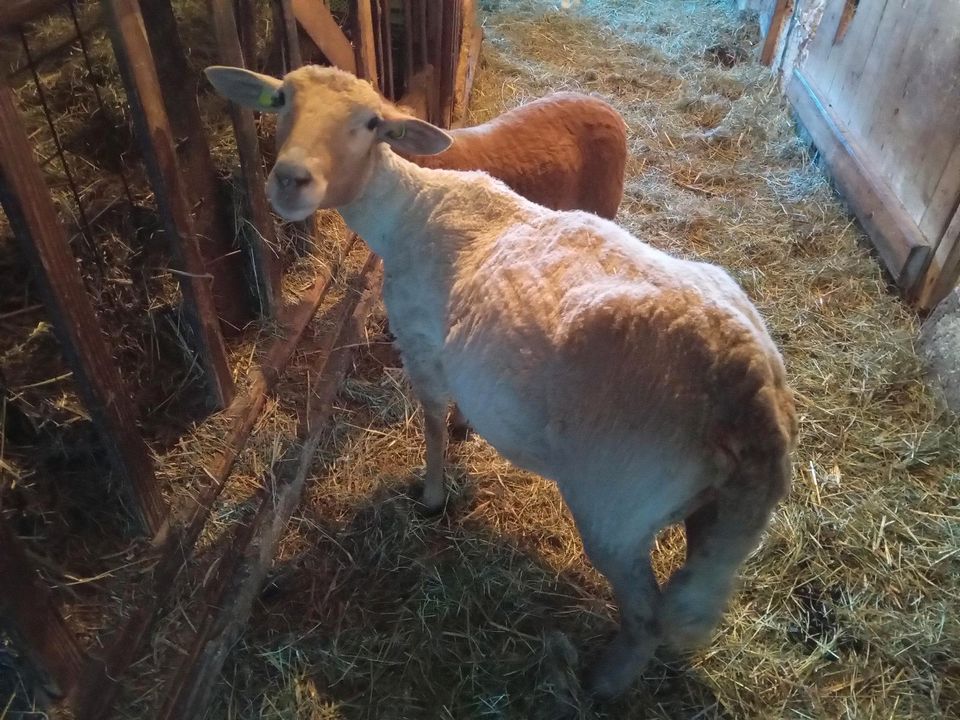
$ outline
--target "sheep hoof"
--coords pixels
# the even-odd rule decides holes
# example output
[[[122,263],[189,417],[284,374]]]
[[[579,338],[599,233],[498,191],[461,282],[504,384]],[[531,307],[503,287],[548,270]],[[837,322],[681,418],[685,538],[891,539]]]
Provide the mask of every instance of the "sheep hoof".
[[[652,655],[654,647],[652,643],[631,644],[622,636],[618,636],[589,671],[584,681],[585,688],[599,702],[612,702],[622,696],[636,680]]]
[[[441,492],[439,496],[434,493],[426,486],[421,489],[420,502],[422,506],[422,513],[428,517],[434,517],[442,514],[446,506],[446,498],[445,493]]]

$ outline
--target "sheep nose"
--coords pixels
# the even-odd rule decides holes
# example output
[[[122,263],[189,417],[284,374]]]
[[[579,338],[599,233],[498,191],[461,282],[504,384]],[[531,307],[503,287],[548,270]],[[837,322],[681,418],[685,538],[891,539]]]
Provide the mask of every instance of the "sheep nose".
[[[301,164],[279,161],[275,166],[273,172],[279,187],[285,189],[295,188],[301,189],[309,185],[313,180],[312,175],[308,169]]]

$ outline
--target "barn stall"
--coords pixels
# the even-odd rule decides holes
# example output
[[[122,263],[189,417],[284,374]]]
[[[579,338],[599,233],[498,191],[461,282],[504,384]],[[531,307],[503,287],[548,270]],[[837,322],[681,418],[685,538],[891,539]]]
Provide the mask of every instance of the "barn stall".
[[[213,179],[207,192],[191,187],[188,198],[208,198],[179,217],[199,224],[206,205],[223,204],[207,223],[226,222],[218,251],[213,229],[195,231],[203,273],[185,272],[173,204],[137,133],[137,107],[117,58],[117,23],[95,3],[70,5],[59,17],[18,25],[4,51],[21,74],[6,80],[42,182],[55,207],[37,217],[60,219],[60,250],[70,247],[82,287],[64,302],[46,299],[36,261],[8,236],[3,245],[3,545],[2,586],[34,589],[0,595],[3,616],[43,621],[5,625],[3,692],[13,713],[47,697],[81,717],[629,717],[951,717],[960,707],[957,679],[957,423],[935,404],[914,349],[916,315],[887,289],[888,276],[795,128],[774,79],[760,65],[767,19],[737,13],[728,2],[518,2],[480,3],[485,41],[465,122],[476,123],[555,89],[586,89],[613,102],[630,124],[629,184],[617,221],[656,245],[685,257],[702,257],[730,269],[758,304],[786,355],[803,425],[792,491],[744,572],[744,586],[710,646],[690,658],[660,658],[624,701],[598,708],[583,694],[576,677],[614,627],[610,590],[584,560],[578,538],[552,484],[510,467],[477,437],[456,447],[449,512],[437,519],[421,517],[414,498],[423,445],[416,408],[386,337],[376,293],[376,263],[331,214],[319,214],[312,227],[280,225],[256,210],[260,154],[269,161],[270,120],[235,115],[203,87],[198,69],[238,52],[277,72],[297,61],[350,60],[395,97],[417,86],[416,72],[475,52],[473,39],[445,52],[437,17],[408,48],[406,3],[396,3],[388,51],[381,4],[347,3],[277,5],[173,3],[180,44],[166,31],[150,45],[169,124],[182,122],[195,104],[204,138],[172,128],[183,183]],[[142,494],[104,443],[103,423],[66,340],[52,334],[65,310],[80,314],[84,289],[108,359],[131,401],[121,427],[144,444],[163,518],[150,521]],[[191,314],[191,275],[208,275],[234,399],[216,391]],[[662,535],[654,556],[659,575],[667,575],[684,555],[681,530]],[[455,117],[457,90],[414,102],[441,125]],[[191,143],[207,147],[211,169],[184,171]],[[145,34],[160,20],[163,4],[143,1]],[[393,92],[381,80],[386,57],[394,59]],[[158,59],[183,47],[181,71]],[[237,274],[238,303],[223,299]],[[90,42],[67,40],[78,25]],[[30,63],[46,92],[40,100]],[[280,270],[260,270],[272,256]]]

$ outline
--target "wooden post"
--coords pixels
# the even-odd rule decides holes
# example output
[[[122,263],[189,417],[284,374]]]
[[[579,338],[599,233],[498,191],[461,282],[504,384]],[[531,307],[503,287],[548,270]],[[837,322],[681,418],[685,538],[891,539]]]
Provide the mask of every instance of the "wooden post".
[[[783,28],[793,7],[793,0],[778,0],[772,15],[770,24],[763,42],[760,59],[761,63],[768,66],[773,65],[774,54],[780,39]]]
[[[353,48],[341,29],[327,6],[314,0],[292,0],[292,10],[300,24],[331,64],[356,75],[357,66]]]
[[[0,199],[24,254],[33,269],[66,359],[74,374],[78,391],[107,450],[112,464],[144,529],[152,533],[160,531],[166,517],[166,507],[156,483],[150,454],[137,429],[136,413],[105,342],[63,229],[57,220],[57,213],[32,154],[29,138],[16,109],[12,90],[0,82]]]
[[[411,87],[413,76],[416,72],[414,54],[414,16],[412,0],[403,0],[403,5],[404,21],[403,25],[404,49],[404,63],[403,74],[404,84],[403,93],[409,92]]]
[[[240,328],[251,318],[251,299],[245,282],[242,254],[235,252],[231,219],[232,212],[221,189],[197,103],[195,82],[185,82],[191,75],[170,0],[141,0],[141,7],[167,111],[176,140],[181,171],[194,214],[194,226],[207,272],[213,276],[212,290],[218,314],[227,328]]]
[[[357,36],[359,40],[356,45],[358,56],[357,64],[359,76],[370,81],[375,87],[379,87],[379,82],[377,70],[377,60],[376,43],[374,31],[372,3],[377,0],[357,0]]]
[[[256,16],[256,5],[255,0],[234,0],[234,15],[238,33],[238,37],[245,66],[251,69],[256,69],[256,33],[257,29]]]
[[[929,311],[938,305],[957,285],[960,280],[960,207],[957,207],[947,228],[934,250],[932,258],[915,293],[918,307],[921,311]]]
[[[193,220],[179,168],[172,131],[164,106],[151,51],[137,0],[102,0],[110,28],[111,39],[124,83],[130,108],[141,149],[173,255],[178,268],[176,272],[183,295],[183,305],[214,405],[219,408],[225,407],[233,397],[234,388],[210,286],[194,231]]]
[[[380,45],[382,60],[383,76],[381,85],[384,95],[391,100],[396,100],[395,90],[391,17],[391,0],[379,0],[380,16]]]
[[[280,0],[280,5],[284,23],[284,34],[286,50],[287,66],[288,72],[301,67],[303,63],[298,34],[296,17],[291,0]]]
[[[0,624],[7,628],[39,677],[45,694],[53,701],[68,697],[77,685],[85,658],[84,653],[74,633],[70,631],[53,601],[49,591],[42,583],[31,563],[19,539],[0,517]]]
[[[282,300],[280,295],[281,283],[280,265],[273,249],[277,242],[274,223],[270,213],[264,189],[265,180],[256,125],[252,111],[241,108],[232,102],[228,104],[236,138],[243,182],[249,216],[249,242],[252,252],[253,266],[260,304],[261,314],[266,317],[276,317]],[[230,0],[210,0],[210,4],[218,48],[220,63],[227,65],[246,67],[239,43],[236,23]]]
[[[65,0],[5,0],[0,6],[0,31],[7,31],[39,16],[50,12],[64,4]]]

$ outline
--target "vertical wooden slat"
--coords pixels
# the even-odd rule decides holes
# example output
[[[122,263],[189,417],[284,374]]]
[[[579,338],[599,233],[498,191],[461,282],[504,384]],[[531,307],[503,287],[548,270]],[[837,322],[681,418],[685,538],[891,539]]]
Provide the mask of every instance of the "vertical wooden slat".
[[[404,19],[403,24],[404,49],[403,88],[404,93],[409,92],[413,76],[416,71],[415,67],[414,52],[414,17],[412,0],[403,0],[403,15]]]
[[[931,310],[955,288],[960,280],[960,206],[955,211],[952,219],[934,251],[933,256],[916,293],[916,303],[921,310]]]
[[[455,45],[456,36],[457,0],[442,0],[436,7],[440,27],[439,31],[438,60],[436,64],[440,80],[440,108],[441,116],[440,120],[443,127],[449,127],[451,120],[453,97]]]
[[[141,0],[141,7],[150,44],[156,60],[157,73],[169,119],[175,136],[181,170],[194,215],[194,224],[206,270],[213,278],[212,290],[217,311],[226,328],[239,328],[249,320],[251,315],[251,298],[245,282],[242,256],[234,251],[231,218],[232,210],[224,200],[196,99],[196,81],[184,82],[192,76],[180,37],[171,0]]]
[[[151,456],[136,426],[136,414],[104,339],[69,246],[65,231],[57,221],[57,213],[32,154],[28,137],[14,103],[13,92],[0,82],[0,199],[26,258],[45,297],[45,301],[64,354],[75,376],[78,391],[107,450],[113,467],[143,527],[153,534],[160,530],[166,518],[166,508],[155,479]]]
[[[193,336],[192,340],[204,371],[213,404],[219,408],[225,407],[233,397],[234,388],[210,286],[194,231],[193,220],[182,179],[172,132],[164,106],[154,63],[137,0],[102,0],[110,28],[110,35],[124,84],[141,150],[175,262],[179,267],[176,273],[183,295],[183,308]]]
[[[417,53],[417,71],[421,70],[427,66],[430,62],[428,47],[428,28],[426,0],[415,0],[414,11],[414,16],[416,45]]]
[[[773,11],[770,24],[766,34],[761,52],[760,60],[763,64],[768,66],[772,64],[777,46],[785,24],[793,8],[794,0],[776,0],[776,5]]]
[[[266,317],[276,317],[281,301],[281,276],[279,263],[273,249],[277,243],[274,223],[270,213],[264,190],[265,176],[262,165],[257,129],[252,111],[241,108],[230,102],[229,109],[236,138],[243,182],[249,216],[249,235],[261,314]],[[236,24],[230,0],[209,0],[221,64],[241,67],[245,66],[238,38]]]
[[[85,658],[84,653],[76,637],[67,626],[47,588],[42,583],[31,563],[19,539],[5,521],[0,517],[0,623],[8,629],[36,672],[41,675],[44,691],[55,701],[69,696],[77,684]]]
[[[285,44],[287,51],[287,71],[289,72],[302,66],[303,62],[298,33],[296,16],[294,10],[291,0],[279,0],[284,22],[284,28]]]
[[[396,99],[395,89],[391,19],[391,0],[379,0],[380,14],[380,31],[383,75],[382,88],[385,96],[392,100]]]
[[[256,24],[256,5],[255,0],[234,0],[234,9],[240,45],[246,68],[256,69],[256,49],[257,45]]]
[[[375,87],[379,87],[379,80],[377,70],[377,57],[372,4],[375,0],[357,0],[356,10],[357,30],[358,69],[360,77],[369,80]]]

